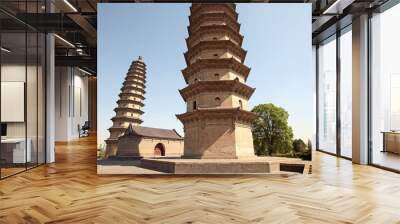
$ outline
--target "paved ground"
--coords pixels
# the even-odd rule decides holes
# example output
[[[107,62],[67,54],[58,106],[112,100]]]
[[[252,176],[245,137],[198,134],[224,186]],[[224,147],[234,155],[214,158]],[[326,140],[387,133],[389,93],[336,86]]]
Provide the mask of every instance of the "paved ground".
[[[163,174],[160,172],[156,171],[147,169],[140,167],[140,161],[129,161],[107,160],[98,160],[97,163],[97,173],[100,174]]]

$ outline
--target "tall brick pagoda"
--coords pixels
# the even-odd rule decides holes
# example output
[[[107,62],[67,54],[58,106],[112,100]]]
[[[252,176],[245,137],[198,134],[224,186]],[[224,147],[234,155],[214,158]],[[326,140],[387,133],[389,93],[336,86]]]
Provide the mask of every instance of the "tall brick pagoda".
[[[247,103],[255,89],[250,87],[245,83],[251,69],[244,64],[246,51],[241,48],[243,37],[239,32],[240,28],[235,4],[204,4],[192,4],[189,17],[190,23],[188,30],[189,36],[186,40],[188,50],[184,55],[187,67],[181,71],[188,86],[180,90],[181,95],[187,104],[187,112],[176,116],[183,123],[185,135],[184,142],[184,153],[183,158],[220,159],[234,159],[242,157],[253,157],[254,153],[251,127],[251,123],[257,116],[248,110]]]
[[[145,105],[143,104],[144,99],[146,78],[146,66],[140,55],[138,60],[133,61],[129,69],[119,95],[119,99],[117,102],[118,106],[114,110],[116,114],[112,119],[113,125],[108,129],[110,133],[110,137],[106,141],[106,156],[112,156],[116,154],[118,142],[118,137],[124,134],[125,130],[129,127],[130,124],[137,126],[143,122],[140,117],[144,113],[141,108]]]

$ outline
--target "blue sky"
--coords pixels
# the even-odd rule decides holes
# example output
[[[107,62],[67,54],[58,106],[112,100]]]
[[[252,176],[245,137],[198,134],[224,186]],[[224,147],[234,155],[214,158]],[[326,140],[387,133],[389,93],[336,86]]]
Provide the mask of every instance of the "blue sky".
[[[185,103],[179,94],[178,90],[186,86],[180,70],[186,67],[183,53],[187,50],[185,40],[188,35],[187,30],[190,4],[114,4],[98,4],[98,141],[100,145],[108,136],[108,129],[112,124],[110,120],[115,114],[113,110],[125,76],[132,61],[141,55],[147,66],[147,79],[146,96],[143,119],[143,126],[175,129],[183,134],[182,125],[174,115],[184,113],[186,109]],[[313,92],[314,88],[312,60],[311,37],[311,9],[310,4],[277,4],[257,3],[247,4],[236,4],[241,26],[241,34],[244,35],[243,47],[247,52],[245,64],[252,69],[246,84],[256,88],[255,92],[249,102],[249,108],[261,103],[273,103],[286,109],[290,113],[289,124],[293,127],[295,136],[303,139],[312,138],[313,130]]]

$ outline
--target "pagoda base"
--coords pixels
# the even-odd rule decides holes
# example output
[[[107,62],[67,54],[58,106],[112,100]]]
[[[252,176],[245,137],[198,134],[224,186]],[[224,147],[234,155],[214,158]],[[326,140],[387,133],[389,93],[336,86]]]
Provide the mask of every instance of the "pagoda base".
[[[283,171],[302,173],[308,164],[300,159],[276,157],[253,157],[255,158],[241,159],[167,159],[159,158],[161,159],[145,158],[141,160],[141,167],[147,169],[154,170],[159,172],[175,174],[256,174],[277,173]]]
[[[106,158],[110,156],[115,156],[117,152],[118,144],[118,140],[116,139],[107,139],[106,141],[105,139],[106,145],[106,149],[105,156]]]
[[[108,158],[109,160],[118,161],[134,161],[143,159],[143,157],[141,156],[109,156]]]
[[[225,156],[227,155],[219,156],[214,155],[212,156],[195,155],[189,155],[188,154],[181,156],[181,159],[238,159],[238,157],[233,155],[231,156]]]
[[[185,136],[184,141],[184,153],[183,158],[198,159],[232,159],[254,157],[254,152],[251,128],[251,122],[255,119],[256,115],[251,112],[242,110],[238,108],[211,108],[207,109],[200,109],[182,114],[177,116],[184,125]]]

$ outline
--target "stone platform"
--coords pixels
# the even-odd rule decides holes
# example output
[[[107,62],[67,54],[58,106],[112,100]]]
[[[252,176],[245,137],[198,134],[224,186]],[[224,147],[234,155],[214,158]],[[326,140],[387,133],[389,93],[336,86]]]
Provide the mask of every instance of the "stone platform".
[[[281,171],[285,171],[303,173],[306,168],[311,163],[303,160],[294,158],[270,157],[255,157],[253,158],[229,159],[191,159],[169,158],[145,158],[141,160],[141,167],[152,170],[165,173],[182,174],[244,174],[267,173],[276,173]]]

